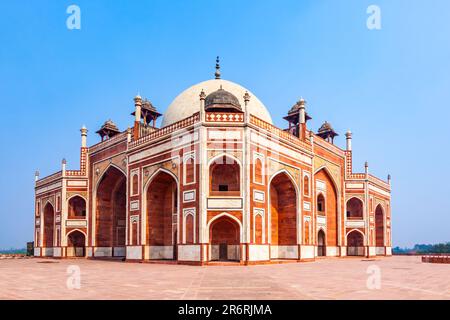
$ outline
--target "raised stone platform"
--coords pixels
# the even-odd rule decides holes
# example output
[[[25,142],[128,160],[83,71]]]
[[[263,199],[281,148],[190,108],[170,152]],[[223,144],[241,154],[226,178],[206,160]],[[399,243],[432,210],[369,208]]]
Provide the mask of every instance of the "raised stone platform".
[[[328,258],[306,263],[288,263],[250,266],[246,267],[225,265],[213,267],[205,267],[178,265],[116,262],[85,259],[53,259],[47,258],[17,259],[4,259],[0,264],[0,299],[187,299],[352,299],[450,299],[450,288],[449,265],[441,264],[421,263],[421,256],[396,256],[375,258]],[[81,273],[79,289],[71,289],[66,285],[72,283],[75,270]],[[379,279],[379,288],[376,284]]]

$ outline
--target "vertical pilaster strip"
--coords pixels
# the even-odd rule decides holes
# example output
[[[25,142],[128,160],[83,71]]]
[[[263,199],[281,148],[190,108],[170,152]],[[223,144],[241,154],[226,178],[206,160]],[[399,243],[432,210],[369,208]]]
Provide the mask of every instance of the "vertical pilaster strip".
[[[199,220],[198,226],[199,230],[199,242],[201,245],[209,243],[209,239],[207,239],[207,208],[206,204],[207,200],[207,190],[208,168],[207,145],[207,129],[203,124],[203,120],[201,120],[201,125],[199,128],[199,134],[200,138],[199,151],[200,152],[199,159],[200,172],[199,183],[199,210],[198,214]],[[208,255],[202,257],[206,261]],[[203,250],[203,247],[200,249]]]
[[[369,191],[368,184],[369,186],[368,173],[368,164],[366,161],[365,166],[365,171],[364,190],[365,208],[366,214],[365,212],[365,217],[366,235],[367,233],[366,241],[366,245],[368,248],[367,256],[368,255],[370,254],[369,249],[369,248],[371,244],[371,240],[370,219],[370,210]]]
[[[60,223],[60,237],[61,237],[60,241],[60,245],[63,246],[67,246],[66,229],[66,221],[68,217],[68,210],[67,191],[66,182],[67,180],[63,178],[62,183],[61,198],[61,202]]]
[[[317,236],[316,215],[316,196],[315,173],[315,167],[314,144],[314,136],[311,130],[309,133],[311,148],[312,157],[311,160],[311,177],[310,181],[311,187],[310,191],[311,203],[311,208],[312,212],[311,217],[311,226],[312,230],[311,245],[317,246],[317,242],[316,240]],[[314,252],[314,256],[316,256],[316,252]]]

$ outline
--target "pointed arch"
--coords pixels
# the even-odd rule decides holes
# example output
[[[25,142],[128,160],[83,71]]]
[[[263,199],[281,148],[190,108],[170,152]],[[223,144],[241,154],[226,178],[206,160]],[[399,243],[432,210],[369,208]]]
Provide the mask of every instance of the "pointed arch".
[[[325,233],[326,235],[326,231],[324,227],[323,226],[319,226],[321,227],[318,227],[317,232],[321,231]]]
[[[173,178],[176,183],[176,190],[177,216],[178,218],[180,215],[180,205],[178,205],[180,202],[180,182],[178,176],[169,170],[163,168],[159,168],[154,172],[152,173],[150,177],[147,181],[143,186],[142,197],[142,210],[141,215],[142,219],[141,228],[141,243],[145,244],[149,244],[147,235],[148,225],[148,214],[147,210],[148,204],[148,194],[149,188],[151,184],[154,180],[160,173],[164,173],[169,175]],[[179,242],[181,236],[180,232],[177,232],[177,242]],[[177,229],[179,228],[179,224],[177,222]]]
[[[328,167],[324,165],[315,170],[314,175],[315,175],[321,171],[324,170],[327,174],[332,182],[338,194],[340,193],[340,187],[336,181],[335,180],[331,172]]]
[[[363,219],[364,217],[364,201],[357,197],[353,196],[346,201],[346,218],[349,219]]]
[[[176,251],[179,240],[178,224],[179,214],[179,183],[178,179],[173,173],[166,169],[160,168],[152,175],[146,184],[144,198],[145,207],[143,207],[143,216],[145,216],[145,229],[143,230],[145,237],[145,242],[152,247],[154,252],[160,252],[163,259],[176,259],[177,251]]]
[[[384,216],[385,212],[385,209],[381,203],[378,203],[375,209],[375,213],[378,209]]]
[[[192,152],[185,155],[184,154],[183,161],[183,184],[185,185],[192,184],[196,183],[197,177],[196,179],[197,167],[196,160],[196,156],[195,152]]]
[[[87,236],[86,232],[80,229],[76,228],[77,229],[73,229],[68,232],[67,231],[66,237],[70,235],[72,233],[77,231],[81,233],[87,238]]]
[[[97,221],[97,198],[98,188],[101,182],[105,176],[109,169],[114,168],[121,172],[126,178],[128,176],[127,175],[125,171],[114,163],[109,163],[109,164],[101,173],[97,179],[94,186],[92,194],[92,202],[89,203],[89,211],[91,214],[93,227],[92,228],[92,241],[94,246],[97,246],[97,227],[96,229]]]
[[[127,175],[123,170],[114,164],[110,164],[104,171],[98,180],[95,188],[93,206],[95,207],[94,224],[95,235],[93,235],[95,246],[99,247],[110,248],[113,255],[120,256],[124,253],[124,248],[126,244],[126,219],[127,215],[126,211],[127,193]],[[113,251],[117,248],[116,252]]]
[[[51,206],[54,212],[56,212],[55,207],[55,205],[49,200],[51,199],[47,199],[43,205],[42,208],[46,209],[44,208],[48,205],[50,205]]]
[[[212,196],[240,196],[242,191],[242,165],[239,159],[232,155],[226,153],[222,153],[212,158],[208,163],[209,177],[209,194]],[[219,158],[223,161],[218,162]]]
[[[361,234],[363,237],[364,239],[365,237],[364,231],[363,233],[361,230],[355,228],[350,230],[346,233],[346,237],[347,236],[351,233],[353,232],[357,232]]]
[[[347,245],[347,255],[350,256],[364,256],[365,251],[364,244],[365,240],[365,236],[363,232],[357,229],[353,229],[346,233]]]
[[[87,199],[86,196],[84,196],[80,194],[74,194],[70,196],[67,200],[68,201],[75,197],[79,197],[86,201],[87,203]]]
[[[316,170],[315,169],[314,179],[316,187],[316,196],[319,192],[323,192],[324,196],[324,204],[325,208],[323,213],[317,210],[321,208],[316,207],[316,211],[318,215],[326,216],[327,232],[327,241],[326,246],[335,247],[341,245],[341,204],[340,199],[341,199],[339,189],[329,170],[326,166],[323,166]]]
[[[196,242],[195,231],[195,210],[191,209],[189,209],[184,211],[183,218],[183,244],[193,244]]]
[[[78,194],[71,196],[67,201],[68,214],[68,218],[85,217],[86,217],[87,213],[87,203],[86,198]]]
[[[235,217],[227,213],[223,213],[216,216],[209,221],[207,231],[208,229],[208,237],[210,244],[209,249],[209,260],[235,260],[239,261],[241,258],[241,245],[243,238],[242,223]]]
[[[304,223],[304,235],[303,244],[308,245],[310,245],[311,241],[310,240],[310,231],[311,225],[310,220],[305,220]]]
[[[385,232],[385,217],[386,219],[385,211],[384,207],[380,204],[379,203],[376,207],[375,212],[375,245],[378,249],[385,246],[385,237],[386,239]]]
[[[53,204],[48,200],[47,200],[44,205],[43,210],[43,243],[43,247],[50,248],[54,247],[55,229],[55,209]]]
[[[265,224],[266,226],[265,217],[265,210],[263,209],[254,209],[253,216],[253,243],[256,244],[261,244],[266,243],[265,230]]]
[[[154,179],[159,173],[164,173],[168,174],[177,182],[177,186],[179,186],[179,180],[177,176],[171,171],[164,168],[159,168],[154,172],[152,174],[145,184],[143,190],[145,194],[148,190],[148,186],[149,187],[151,183]]]
[[[256,183],[260,184],[264,184],[264,172],[263,157],[261,156],[254,156],[253,173],[253,181]]]
[[[132,171],[130,175],[131,175],[130,191],[132,196],[136,196],[140,194],[139,185],[140,187],[139,175],[137,171],[138,170],[134,171]]]
[[[317,256],[326,256],[327,236],[325,230],[321,227],[320,227],[317,232]]]
[[[208,162],[208,168],[212,164],[217,160],[223,157],[231,158],[232,159],[238,163],[240,168],[242,168],[242,162],[237,157],[232,154],[224,152],[221,153],[211,158]]]
[[[281,169],[272,174],[272,176],[270,177],[268,185],[270,186],[271,183],[274,178],[278,175],[282,173],[284,173],[288,176],[295,188],[296,193],[297,197],[299,196],[300,192],[300,191],[295,179],[289,171],[285,169]]]
[[[291,174],[287,170],[283,169],[273,174],[269,180],[268,186],[269,192],[269,209],[268,234],[271,244],[276,245],[297,245],[301,240],[301,225],[299,228],[299,196],[300,194],[298,186]]]
[[[325,216],[326,214],[326,197],[323,192],[317,192],[316,199],[316,206],[318,215],[322,215]]]
[[[311,188],[310,175],[306,173],[304,173],[303,176],[303,195],[307,197],[310,197],[311,195]]]
[[[115,164],[114,163],[110,163],[103,171],[98,178],[95,185],[95,189],[93,190],[97,191],[99,185],[102,180],[108,171],[112,168],[114,168],[118,170],[126,177],[127,175],[127,173],[121,168]]]
[[[234,216],[226,212],[223,212],[209,220],[206,231],[207,233],[206,238],[209,239],[210,237],[210,228],[212,223],[218,219],[223,217],[227,217],[235,221],[239,226],[240,231],[239,234],[240,241],[242,244],[243,240],[243,229],[242,224],[240,220]]]
[[[79,229],[74,229],[69,232],[66,236],[67,240],[67,256],[70,257],[84,257],[86,253],[85,251],[86,243],[87,238],[86,233]]]

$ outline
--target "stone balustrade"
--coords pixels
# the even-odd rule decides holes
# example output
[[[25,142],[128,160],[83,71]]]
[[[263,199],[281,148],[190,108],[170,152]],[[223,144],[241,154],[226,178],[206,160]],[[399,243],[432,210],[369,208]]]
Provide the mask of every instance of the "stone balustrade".
[[[435,254],[431,255],[426,255],[422,256],[422,262],[425,263],[433,263],[450,264],[450,254]]]

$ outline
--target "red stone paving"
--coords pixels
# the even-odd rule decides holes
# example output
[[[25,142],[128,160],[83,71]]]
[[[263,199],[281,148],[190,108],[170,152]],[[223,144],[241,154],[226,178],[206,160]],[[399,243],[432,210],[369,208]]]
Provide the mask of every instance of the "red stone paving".
[[[348,258],[320,259],[314,262],[248,266],[211,266],[203,267],[165,264],[131,263],[85,260],[17,259],[0,260],[0,299],[450,299],[450,265],[440,264],[421,263],[420,257],[391,257],[372,259]],[[80,289],[69,289],[66,284],[69,276],[67,270],[70,265],[78,265],[81,271]],[[369,289],[367,285],[368,269],[381,270],[381,289]]]

